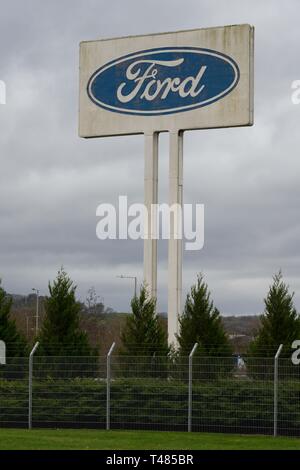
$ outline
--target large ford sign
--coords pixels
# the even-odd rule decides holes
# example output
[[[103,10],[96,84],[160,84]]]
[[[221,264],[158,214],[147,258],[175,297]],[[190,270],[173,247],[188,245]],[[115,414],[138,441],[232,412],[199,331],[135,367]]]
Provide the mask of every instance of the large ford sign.
[[[159,148],[158,136],[162,132],[169,132],[169,213],[166,217],[168,226],[168,340],[170,345],[176,346],[179,321],[182,310],[182,235],[183,182],[183,135],[185,130],[248,126],[253,124],[253,60],[254,28],[247,24],[175,32],[88,41],[80,43],[80,74],[79,135],[85,138],[140,134],[144,134],[144,220],[144,279],[152,297],[157,298],[157,221],[152,216],[158,200]],[[126,145],[120,154],[132,168],[133,161]],[[133,178],[137,178],[134,167]]]
[[[174,47],[152,49],[128,55],[117,59],[103,66],[93,74],[88,84],[87,91],[90,98],[95,104],[111,111],[122,113],[150,116],[188,111],[202,106],[206,106],[224,97],[234,89],[239,79],[239,68],[233,59],[216,51],[197,48]]]
[[[248,24],[175,32],[89,41],[85,41],[80,44],[80,113],[79,134],[83,137],[95,137],[183,130],[202,129],[253,125],[253,47],[254,29]]]

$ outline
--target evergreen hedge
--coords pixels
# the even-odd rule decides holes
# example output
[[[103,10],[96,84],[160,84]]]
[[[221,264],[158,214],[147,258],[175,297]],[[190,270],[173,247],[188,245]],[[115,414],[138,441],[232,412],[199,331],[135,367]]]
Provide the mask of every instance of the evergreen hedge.
[[[193,430],[207,432],[224,432],[273,434],[273,381],[256,381],[233,379],[225,379],[217,381],[195,382],[193,386]],[[111,381],[111,429],[136,429],[187,430],[187,408],[188,388],[186,382],[160,379],[132,380],[121,379]],[[106,379],[79,379],[59,380],[48,379],[33,382],[33,427],[105,428],[106,415]],[[28,408],[28,386],[27,381],[0,380],[0,426],[26,427]],[[286,381],[279,384],[278,429],[279,434],[300,435],[300,381]]]

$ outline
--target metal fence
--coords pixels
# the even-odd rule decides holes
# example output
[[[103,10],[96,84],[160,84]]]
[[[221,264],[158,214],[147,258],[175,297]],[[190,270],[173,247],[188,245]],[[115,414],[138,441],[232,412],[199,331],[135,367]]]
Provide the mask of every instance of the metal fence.
[[[231,357],[205,357],[198,355],[195,347],[188,357],[175,356],[171,358],[159,355],[145,356],[116,355],[112,347],[109,354],[104,357],[43,357],[31,354],[30,358],[7,358],[6,364],[0,366],[0,427],[38,427],[176,430],[300,436],[300,366],[293,365],[290,359],[280,358],[280,351],[275,358]]]

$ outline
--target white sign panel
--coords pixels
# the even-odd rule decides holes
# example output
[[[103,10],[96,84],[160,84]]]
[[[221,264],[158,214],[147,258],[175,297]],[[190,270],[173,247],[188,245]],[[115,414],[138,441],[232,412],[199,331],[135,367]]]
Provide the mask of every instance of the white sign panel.
[[[253,41],[254,29],[248,24],[213,28],[84,42],[80,43],[80,116],[79,133],[81,137],[95,137],[153,132],[253,125]]]

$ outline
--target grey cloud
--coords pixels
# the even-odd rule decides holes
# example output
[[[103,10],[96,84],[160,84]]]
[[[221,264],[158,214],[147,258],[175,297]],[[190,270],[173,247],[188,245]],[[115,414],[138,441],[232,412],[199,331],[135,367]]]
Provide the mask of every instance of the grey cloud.
[[[90,285],[95,285],[108,304],[120,309],[128,308],[131,286],[115,277],[121,273],[137,274],[142,280],[142,243],[130,241],[100,241],[95,238],[96,206],[101,202],[116,202],[119,194],[128,194],[131,202],[143,201],[143,137],[139,136],[84,141],[77,138],[78,46],[80,40],[246,22],[256,26],[255,64],[255,124],[253,128],[200,131],[186,133],[184,159],[185,201],[205,203],[205,247],[201,252],[184,254],[184,290],[188,289],[199,271],[204,272],[217,304],[226,313],[256,313],[263,309],[262,299],[271,281],[272,274],[281,267],[296,294],[297,306],[300,296],[298,241],[300,237],[299,210],[299,132],[300,106],[293,106],[290,100],[292,80],[299,79],[299,65],[296,59],[300,33],[298,25],[299,7],[297,0],[283,4],[278,0],[267,0],[263,2],[239,1],[187,1],[184,5],[178,0],[143,2],[130,0],[109,2],[90,0],[39,1],[3,0],[1,5],[0,28],[0,78],[7,82],[8,105],[0,107],[0,154],[1,162],[0,185],[0,274],[7,290],[25,293],[37,284],[46,292],[48,280],[54,277],[59,265],[64,264],[77,283],[82,298]],[[167,248],[165,242],[159,242],[159,307],[166,311]],[[166,201],[168,175],[167,134],[160,137],[160,201]]]

